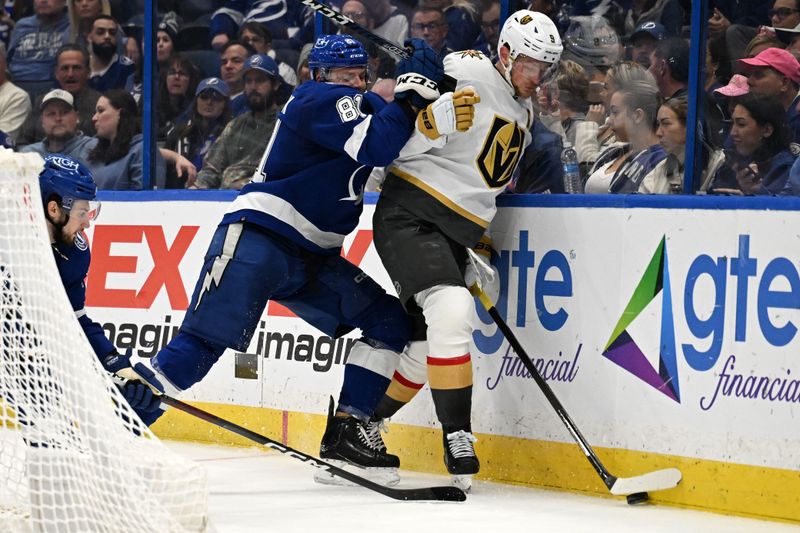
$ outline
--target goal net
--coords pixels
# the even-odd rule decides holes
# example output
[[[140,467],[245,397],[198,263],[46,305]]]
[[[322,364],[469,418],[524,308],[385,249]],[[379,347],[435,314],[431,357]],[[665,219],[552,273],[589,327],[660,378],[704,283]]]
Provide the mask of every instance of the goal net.
[[[178,532],[207,530],[207,493],[204,469],[169,451],[133,413],[97,359],[72,310],[57,271],[45,223],[38,182],[42,161],[38,155],[17,154],[0,148],[0,532]]]

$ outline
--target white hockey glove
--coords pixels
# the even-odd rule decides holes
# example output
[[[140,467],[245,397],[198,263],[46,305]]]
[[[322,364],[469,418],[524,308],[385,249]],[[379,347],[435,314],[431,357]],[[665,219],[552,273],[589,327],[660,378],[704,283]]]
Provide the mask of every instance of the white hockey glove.
[[[164,393],[164,387],[151,370],[141,363],[137,363],[132,367],[130,361],[131,349],[128,349],[125,355],[117,353],[109,354],[102,363],[105,369],[111,373],[121,391],[131,408],[147,413],[153,412],[161,406],[160,393]]]
[[[456,131],[465,132],[472,126],[475,113],[475,105],[480,102],[480,97],[471,86],[451,93],[446,93],[417,114],[417,129],[431,140],[435,140],[444,135],[455,133]]]
[[[468,288],[477,285],[491,301],[493,304],[498,301],[500,290],[500,279],[499,272],[495,266],[490,263],[492,248],[492,241],[485,235],[473,249],[467,248],[468,258],[465,274],[465,282]]]

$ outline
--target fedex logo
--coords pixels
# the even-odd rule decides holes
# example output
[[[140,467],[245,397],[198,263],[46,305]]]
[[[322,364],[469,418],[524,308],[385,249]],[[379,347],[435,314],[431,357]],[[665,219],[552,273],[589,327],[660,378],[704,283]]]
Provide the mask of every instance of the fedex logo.
[[[92,261],[87,282],[86,301],[87,306],[123,308],[149,308],[162,288],[166,291],[172,310],[184,310],[188,305],[188,297],[179,269],[180,264],[199,229],[199,226],[182,226],[171,243],[167,243],[163,226],[125,225],[97,225],[94,229],[92,240]],[[112,255],[112,245],[117,243],[145,244],[154,265],[140,288],[121,289],[108,287],[108,277],[112,274],[136,274],[139,263],[139,257],[134,255]]]
[[[161,291],[165,291],[171,310],[181,311],[187,308],[195,280],[184,280],[179,268],[189,260],[196,261],[198,270],[207,244],[194,241],[201,226],[180,226],[173,239],[168,240],[163,225],[95,225],[92,234],[92,262],[87,280],[86,295],[86,305],[92,307],[143,309],[150,308]],[[355,265],[361,264],[372,242],[372,230],[358,230],[348,249],[342,251],[342,256]],[[270,301],[267,314],[275,316],[295,316],[289,310]],[[114,246],[119,244],[139,245],[137,251],[124,253],[114,252]],[[151,262],[152,266],[142,283],[140,269]],[[188,252],[193,245],[196,249],[193,254]],[[112,276],[115,287],[110,283]]]

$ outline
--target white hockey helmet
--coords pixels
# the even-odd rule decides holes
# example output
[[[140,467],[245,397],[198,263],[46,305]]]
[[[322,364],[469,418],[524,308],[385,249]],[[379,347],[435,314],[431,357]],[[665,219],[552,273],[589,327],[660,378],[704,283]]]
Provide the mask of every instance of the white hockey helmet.
[[[523,54],[534,59],[551,64],[558,62],[563,50],[562,42],[555,24],[548,16],[542,13],[523,9],[515,12],[507,18],[500,33],[498,47],[505,45],[509,47],[511,60],[515,60],[518,54]]]

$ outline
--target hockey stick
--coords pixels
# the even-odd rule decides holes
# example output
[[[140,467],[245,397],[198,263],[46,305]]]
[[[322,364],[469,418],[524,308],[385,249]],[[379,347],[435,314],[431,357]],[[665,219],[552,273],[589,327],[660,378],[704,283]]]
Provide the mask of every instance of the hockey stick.
[[[393,488],[384,486],[374,482],[282,444],[276,441],[198,408],[164,394],[159,394],[163,403],[237,434],[248,439],[298,459],[316,468],[320,468],[334,475],[347,480],[353,483],[397,500],[408,501],[448,501],[461,502],[467,500],[464,492],[455,486],[442,486],[406,489]]]
[[[479,299],[513,348],[518,356],[585,455],[612,495],[630,495],[628,503],[639,503],[647,499],[646,492],[669,489],[674,487],[681,481],[681,472],[675,468],[664,469],[628,478],[616,477],[607,470],[568,414],[563,406],[535,366],[509,327],[500,315],[492,302],[478,285],[474,284],[470,288],[470,292]]]
[[[297,0],[343,28],[347,29],[371,42],[379,48],[401,59],[406,59],[410,57],[409,51],[403,47],[372,32],[368,29],[358,24],[348,17],[321,2],[317,0]],[[446,92],[455,91],[457,80],[446,74],[441,84],[442,93]]]
[[[405,60],[411,56],[405,48],[390,41],[372,32],[366,28],[358,24],[348,17],[319,1],[315,0],[297,0],[343,28],[350,30],[354,33],[368,40],[388,53]]]

